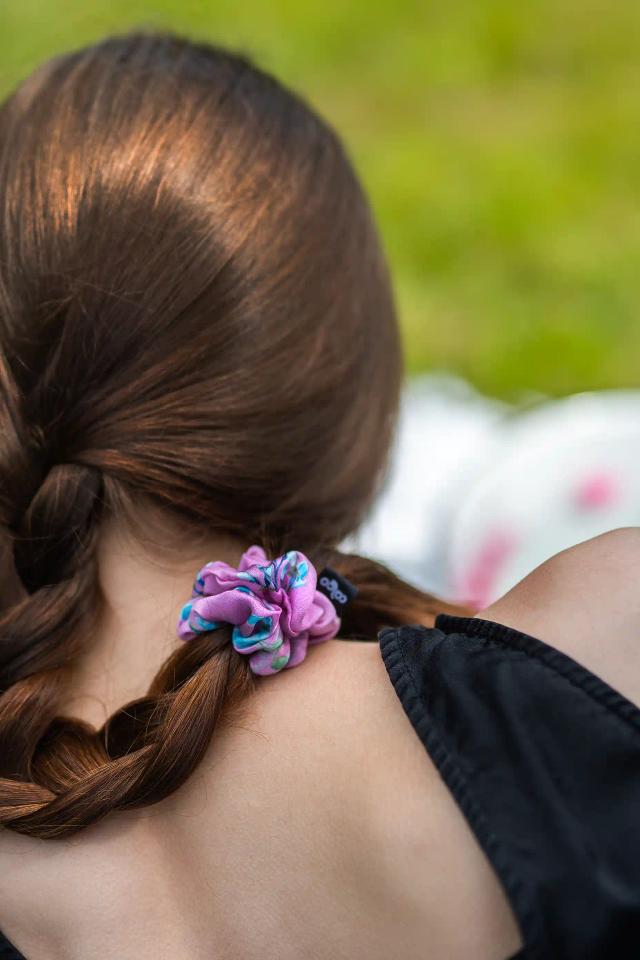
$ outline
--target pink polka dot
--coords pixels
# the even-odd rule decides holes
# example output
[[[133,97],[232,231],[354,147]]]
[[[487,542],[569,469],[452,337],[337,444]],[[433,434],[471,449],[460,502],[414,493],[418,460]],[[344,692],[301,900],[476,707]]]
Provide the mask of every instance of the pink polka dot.
[[[578,508],[585,510],[595,510],[607,507],[615,503],[619,498],[620,491],[617,476],[603,471],[589,474],[581,480],[573,492],[573,501]]]
[[[458,581],[456,594],[461,602],[479,611],[489,605],[496,597],[496,589],[497,581],[508,559],[513,556],[518,544],[518,539],[513,532],[497,529],[488,533],[475,550],[466,568],[462,571]]]

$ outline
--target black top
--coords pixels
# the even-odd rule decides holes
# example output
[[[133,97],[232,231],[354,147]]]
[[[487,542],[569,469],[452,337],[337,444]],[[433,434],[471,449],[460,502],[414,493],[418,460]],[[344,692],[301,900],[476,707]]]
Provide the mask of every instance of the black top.
[[[637,960],[640,956],[640,709],[565,654],[532,637],[489,621],[440,615],[433,630],[414,625],[382,630],[379,638],[385,665],[406,713],[497,874],[516,916],[524,945],[516,960]]]
[[[640,956],[640,710],[615,690],[567,656],[533,637],[488,621],[440,615],[434,628],[411,626],[385,629],[378,635],[383,659],[401,704],[498,876],[518,921],[524,946],[513,960],[635,960]],[[21,954],[0,936],[0,960],[26,960]]]

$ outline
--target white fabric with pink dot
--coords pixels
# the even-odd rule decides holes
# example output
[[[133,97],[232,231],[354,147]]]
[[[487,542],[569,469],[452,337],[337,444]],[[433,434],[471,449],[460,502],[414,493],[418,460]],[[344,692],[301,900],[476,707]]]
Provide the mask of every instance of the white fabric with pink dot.
[[[413,582],[441,596],[481,609],[497,598],[548,557],[576,543],[617,527],[640,525],[640,391],[614,391],[582,394],[555,401],[543,401],[519,410],[479,396],[463,383],[442,376],[413,380],[405,394],[399,434],[389,482],[367,524],[344,544],[382,560]]]

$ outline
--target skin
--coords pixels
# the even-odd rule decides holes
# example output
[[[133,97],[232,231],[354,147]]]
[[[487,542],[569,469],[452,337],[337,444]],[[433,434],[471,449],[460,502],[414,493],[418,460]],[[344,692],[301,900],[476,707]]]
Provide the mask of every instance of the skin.
[[[141,811],[114,814],[68,841],[41,841],[0,832],[0,926],[31,960],[239,960],[463,960],[506,960],[522,945],[511,911],[492,871],[410,725],[388,680],[377,644],[351,644],[336,640],[312,648],[303,666],[260,681],[242,722],[219,732],[193,777],[169,799]],[[108,605],[98,624],[91,650],[77,667],[64,710],[96,724],[129,698],[142,694],[167,653],[180,642],[173,638],[176,615],[202,562],[217,557],[236,564],[247,545],[212,537],[193,552],[155,517],[155,545],[136,543],[115,523],[103,529],[100,548],[100,574]],[[640,701],[640,659],[632,645],[639,612],[632,566],[640,554],[640,532],[617,531],[561,554],[540,568],[481,616],[524,629],[567,651],[636,701]]]

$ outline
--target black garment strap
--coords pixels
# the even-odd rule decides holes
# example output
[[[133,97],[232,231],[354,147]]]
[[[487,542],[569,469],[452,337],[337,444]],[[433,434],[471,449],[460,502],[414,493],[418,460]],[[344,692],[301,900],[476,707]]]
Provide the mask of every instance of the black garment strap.
[[[20,953],[0,931],[0,960],[26,960],[22,953]]]
[[[379,637],[383,658],[399,698],[416,731],[501,881],[519,924],[525,948],[517,956],[524,960],[636,960],[640,955],[640,709],[565,654],[534,638],[489,621],[440,615],[434,628],[407,626],[382,630]]]

